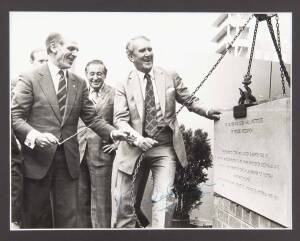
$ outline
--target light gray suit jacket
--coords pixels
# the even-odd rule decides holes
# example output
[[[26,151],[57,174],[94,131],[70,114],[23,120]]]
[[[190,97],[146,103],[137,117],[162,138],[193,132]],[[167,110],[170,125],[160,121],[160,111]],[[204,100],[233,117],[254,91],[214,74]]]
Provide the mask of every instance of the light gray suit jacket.
[[[177,73],[173,72],[169,72],[159,67],[154,67],[154,77],[164,121],[173,130],[173,145],[179,161],[184,168],[187,164],[187,159],[182,135],[179,129],[179,125],[176,116],[176,101],[182,104],[191,96],[188,90]],[[133,70],[125,81],[119,85],[116,91],[114,106],[114,123],[116,127],[126,130],[136,136],[141,136],[143,132],[143,124],[145,115],[144,110],[144,102],[137,70]],[[117,162],[119,170],[131,175],[133,172],[136,161],[141,153],[141,149],[125,142],[122,142],[119,146],[116,155],[115,162]],[[204,117],[207,110],[203,103],[199,101],[199,99],[194,97],[186,108]]]

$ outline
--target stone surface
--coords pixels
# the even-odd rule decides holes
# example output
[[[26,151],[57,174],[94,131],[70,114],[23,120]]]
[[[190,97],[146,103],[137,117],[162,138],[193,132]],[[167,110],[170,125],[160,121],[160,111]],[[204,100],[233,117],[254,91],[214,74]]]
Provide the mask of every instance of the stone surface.
[[[253,212],[251,212],[250,218],[250,222],[253,227],[257,228],[259,224],[258,225],[259,221],[259,215]]]
[[[236,204],[232,202],[231,204],[230,202],[230,212],[232,215],[236,215]]]
[[[247,223],[250,223],[250,211],[245,209],[243,209],[242,212],[242,220]]]
[[[230,216],[229,219],[229,226],[233,228],[241,228],[241,221],[236,218],[232,216]]]
[[[236,209],[236,217],[239,217],[237,218],[242,219],[242,207],[238,205]]]
[[[291,142],[290,101],[288,98],[284,98],[250,107],[247,110],[247,118],[234,119],[232,111],[223,112],[220,121],[215,122],[214,161],[214,191],[229,200],[224,199],[224,209],[230,212],[235,212],[235,207],[230,204],[229,199],[286,227],[291,227]],[[251,216],[251,222],[254,227],[258,227],[258,220],[255,215]]]
[[[271,227],[271,223],[270,220],[267,219],[261,216],[259,219],[259,227],[262,228],[270,228]]]

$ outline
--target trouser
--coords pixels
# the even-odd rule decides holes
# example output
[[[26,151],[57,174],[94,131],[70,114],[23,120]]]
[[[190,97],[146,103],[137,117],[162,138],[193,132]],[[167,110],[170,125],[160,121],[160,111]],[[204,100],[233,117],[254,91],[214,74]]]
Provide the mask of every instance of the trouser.
[[[12,222],[16,222],[20,224],[21,224],[22,220],[21,218],[23,198],[23,158],[21,154],[21,152],[16,153],[12,152],[11,155],[11,202],[12,218]]]
[[[70,176],[67,165],[63,145],[57,148],[52,165],[44,178],[37,180],[24,177],[24,205],[23,209],[24,215],[24,228],[45,228],[43,222],[44,208],[48,206],[49,200],[51,200],[53,228],[77,228],[77,205],[78,183],[78,179],[74,179]]]
[[[113,155],[109,154],[102,153],[102,155],[105,155],[105,165],[94,165],[95,161],[93,162],[85,158],[86,154],[81,163],[81,170],[79,182],[79,227],[84,227],[88,228],[92,226],[94,228],[109,228],[111,223],[111,179],[112,171]]]
[[[152,228],[165,228],[165,219],[167,204],[167,198],[172,192],[176,168],[177,160],[173,145],[163,145],[161,146],[156,146],[144,153],[144,157],[134,183],[133,192],[133,196],[134,200],[138,196],[143,196],[150,169],[153,177],[153,189],[151,198],[152,204]],[[116,213],[114,220],[113,227],[120,228],[132,228],[136,227],[136,218],[132,206],[132,194],[131,190],[132,176],[117,170],[114,186],[113,195],[116,208]],[[134,205],[139,205],[136,201]]]
[[[79,188],[78,186],[78,227],[81,228],[92,228],[91,215],[91,184],[89,172],[86,160],[84,159],[83,159],[80,165]]]

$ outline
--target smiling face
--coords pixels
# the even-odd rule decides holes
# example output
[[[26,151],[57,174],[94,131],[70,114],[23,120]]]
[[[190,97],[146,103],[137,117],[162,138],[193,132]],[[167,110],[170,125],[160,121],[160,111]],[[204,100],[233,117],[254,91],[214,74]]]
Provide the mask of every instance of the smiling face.
[[[96,90],[99,90],[102,86],[106,77],[105,70],[104,66],[100,64],[90,64],[86,69],[86,75],[88,82],[89,80],[90,87]]]
[[[64,39],[63,39],[60,41],[52,45],[51,49],[54,55],[54,65],[55,63],[58,67],[59,68],[63,69],[67,69],[71,67],[73,63],[77,56],[78,51],[79,51],[77,43],[73,41],[68,41]]]
[[[130,61],[135,65],[136,69],[144,73],[147,73],[152,69],[153,65],[153,56],[152,47],[149,41],[143,38],[139,38],[133,41],[133,52],[129,57]]]

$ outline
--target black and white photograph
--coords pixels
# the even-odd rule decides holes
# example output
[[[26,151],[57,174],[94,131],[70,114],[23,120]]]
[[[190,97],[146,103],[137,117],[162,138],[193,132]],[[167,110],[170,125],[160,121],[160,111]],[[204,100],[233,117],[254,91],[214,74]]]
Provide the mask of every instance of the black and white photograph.
[[[293,230],[292,179],[292,46],[292,12],[81,12],[9,11],[10,138],[10,215],[8,221],[11,232],[47,230],[162,230]]]

